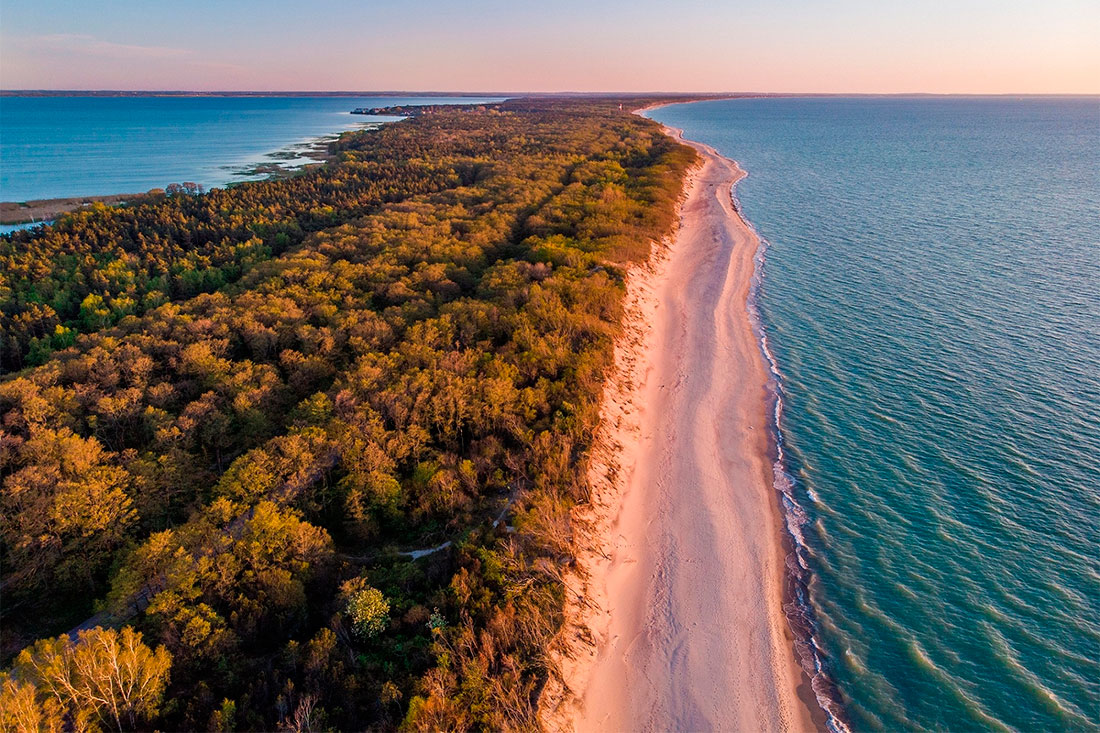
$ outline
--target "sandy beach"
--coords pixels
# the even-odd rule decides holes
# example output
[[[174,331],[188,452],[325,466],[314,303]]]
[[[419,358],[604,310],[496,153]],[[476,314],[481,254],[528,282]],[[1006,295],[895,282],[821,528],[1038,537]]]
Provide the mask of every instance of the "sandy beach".
[[[590,477],[594,501],[576,511],[579,569],[568,581],[567,620],[558,661],[563,676],[544,696],[544,722],[548,728],[581,731],[662,731],[679,730],[802,731],[820,728],[820,712],[811,713],[809,682],[795,658],[792,635],[782,609],[785,572],[779,509],[772,485],[766,416],[768,373],[746,310],[758,239],[734,209],[729,190],[745,174],[732,162],[705,145],[689,142],[704,160],[686,183],[678,233],[628,283],[626,331],[616,348],[616,373],[606,388]]]

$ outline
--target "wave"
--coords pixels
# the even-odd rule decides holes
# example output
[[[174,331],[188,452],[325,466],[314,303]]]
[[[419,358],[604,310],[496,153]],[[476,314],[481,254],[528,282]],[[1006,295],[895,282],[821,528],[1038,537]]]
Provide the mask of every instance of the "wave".
[[[763,281],[767,250],[770,244],[745,216],[742,205],[736,194],[736,184],[730,189],[730,198],[735,212],[756,236],[759,243],[753,259],[754,267],[746,307],[751,324],[768,367],[770,378],[768,387],[772,413],[769,429],[773,454],[773,487],[779,493],[791,550],[786,561],[789,602],[784,604],[784,610],[795,637],[795,650],[801,666],[809,678],[817,702],[825,714],[827,727],[833,733],[850,733],[851,729],[839,689],[829,671],[829,662],[817,633],[818,623],[809,596],[810,569],[808,557],[810,551],[801,528],[809,522],[808,514],[798,501],[794,493],[795,479],[787,468],[784,434],[782,430],[784,403],[784,378],[776,358],[769,345],[768,333],[759,308],[759,295]],[[803,488],[811,501],[817,503],[818,499],[810,487]]]

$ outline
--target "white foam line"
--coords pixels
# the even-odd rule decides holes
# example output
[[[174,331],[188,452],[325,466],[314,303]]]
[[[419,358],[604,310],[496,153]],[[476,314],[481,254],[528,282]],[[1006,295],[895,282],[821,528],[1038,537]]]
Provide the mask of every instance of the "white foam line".
[[[756,235],[759,243],[754,259],[754,269],[746,305],[747,312],[771,376],[770,386],[774,400],[771,430],[776,446],[776,457],[773,467],[773,487],[781,493],[785,516],[785,525],[792,540],[795,558],[804,576],[811,573],[807,558],[808,549],[801,528],[809,521],[808,516],[793,494],[794,479],[786,469],[785,439],[782,430],[784,403],[783,376],[776,358],[770,348],[767,331],[759,309],[759,294],[763,283],[766,254],[770,244],[745,216],[740,200],[736,197],[735,188],[731,188],[730,196],[734,209],[748,228]],[[851,733],[842,716],[842,704],[832,692],[837,687],[828,673],[825,652],[817,637],[814,610],[805,592],[806,584],[804,578],[794,575],[795,602],[803,615],[808,633],[807,644],[796,644],[800,656],[809,656],[801,660],[805,669],[807,661],[812,669],[811,686],[819,705],[826,715],[826,724],[831,733]],[[818,502],[816,495],[807,486],[806,491],[812,501]],[[746,178],[749,172],[742,166]]]

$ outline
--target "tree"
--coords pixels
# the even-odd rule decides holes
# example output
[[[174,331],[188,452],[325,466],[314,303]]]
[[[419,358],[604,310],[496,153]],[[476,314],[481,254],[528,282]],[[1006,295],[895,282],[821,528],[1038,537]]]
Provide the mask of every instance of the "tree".
[[[30,710],[27,688],[31,689],[43,721],[50,721],[50,710],[62,709],[75,730],[95,730],[100,723],[122,730],[136,728],[138,723],[155,719],[168,682],[171,657],[163,647],[152,650],[142,642],[142,635],[128,626],[119,631],[98,627],[80,632],[75,642],[70,636],[41,640],[17,656],[9,679],[5,680],[4,695],[18,702],[17,712]]]
[[[0,673],[0,731],[39,731],[43,733],[60,733],[63,729],[62,711],[60,706],[54,698],[37,699],[35,685],[14,679],[9,673]]]
[[[24,589],[36,588],[51,581],[67,588],[87,587],[124,541],[127,527],[135,521],[136,514],[126,493],[129,477],[125,470],[110,464],[111,456],[95,438],[82,438],[67,428],[56,429],[36,429],[22,448],[20,457],[26,465],[5,478],[0,503],[0,534],[7,546],[8,558],[15,569],[14,577]]]
[[[373,638],[385,630],[389,617],[389,604],[382,592],[368,585],[364,578],[355,578],[344,583],[341,588],[346,601],[345,610],[352,622],[353,628],[358,636],[365,639]]]

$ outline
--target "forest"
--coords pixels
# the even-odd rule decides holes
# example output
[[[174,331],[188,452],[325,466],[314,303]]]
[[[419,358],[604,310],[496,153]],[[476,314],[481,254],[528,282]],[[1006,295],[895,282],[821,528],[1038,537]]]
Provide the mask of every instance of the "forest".
[[[49,227],[0,237],[0,614],[0,730],[535,730],[538,693],[552,671],[545,650],[562,624],[562,572],[571,562],[570,511],[587,498],[586,461],[622,313],[625,273],[673,230],[682,181],[696,154],[630,111],[644,101],[524,99],[488,106],[446,107],[337,140],[332,162],[293,177],[195,193],[178,188],[113,208],[100,206],[68,215]]]

